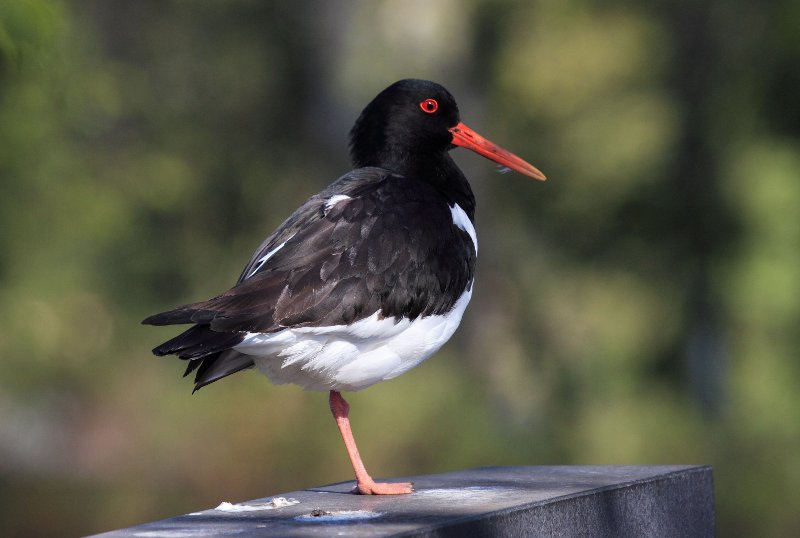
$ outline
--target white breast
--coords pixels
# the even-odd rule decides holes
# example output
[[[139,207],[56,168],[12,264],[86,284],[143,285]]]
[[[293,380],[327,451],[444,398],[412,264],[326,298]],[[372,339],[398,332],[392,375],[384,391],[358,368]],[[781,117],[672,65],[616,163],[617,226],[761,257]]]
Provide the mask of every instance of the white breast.
[[[423,317],[414,320],[389,318],[381,319],[378,312],[349,326],[311,327],[288,329],[272,334],[248,333],[243,342],[233,348],[238,352],[253,356],[257,367],[275,384],[294,383],[308,390],[334,390],[355,391],[397,376],[414,367],[432,355],[452,336],[459,324],[472,294],[472,283],[447,314]]]

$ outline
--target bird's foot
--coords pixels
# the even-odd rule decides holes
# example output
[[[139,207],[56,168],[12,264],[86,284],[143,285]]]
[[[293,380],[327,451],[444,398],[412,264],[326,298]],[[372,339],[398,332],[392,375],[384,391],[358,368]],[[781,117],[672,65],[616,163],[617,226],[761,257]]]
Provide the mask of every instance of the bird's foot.
[[[409,494],[413,492],[413,483],[397,483],[375,482],[371,480],[369,481],[358,482],[351,492],[364,495],[390,495]]]

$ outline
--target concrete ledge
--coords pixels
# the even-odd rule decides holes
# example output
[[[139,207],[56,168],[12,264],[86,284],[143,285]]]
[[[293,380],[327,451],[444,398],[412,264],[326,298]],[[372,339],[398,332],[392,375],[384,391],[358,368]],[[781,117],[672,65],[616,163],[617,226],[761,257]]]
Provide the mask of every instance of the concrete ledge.
[[[255,536],[263,537],[342,536],[364,537],[407,536],[433,537],[492,536],[672,537],[715,536],[712,470],[706,466],[533,466],[529,467],[491,467],[433,475],[398,478],[397,481],[414,481],[415,493],[411,495],[374,497],[349,494],[352,482],[280,494],[271,497],[204,511],[97,535],[104,538],[142,537]]]

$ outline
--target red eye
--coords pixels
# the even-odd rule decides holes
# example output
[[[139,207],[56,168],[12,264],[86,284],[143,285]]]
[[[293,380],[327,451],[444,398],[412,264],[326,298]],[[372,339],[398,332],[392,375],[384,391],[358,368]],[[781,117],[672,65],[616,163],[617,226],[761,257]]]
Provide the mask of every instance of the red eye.
[[[429,114],[435,113],[438,109],[438,103],[435,99],[429,98],[420,102],[420,106],[423,111]]]

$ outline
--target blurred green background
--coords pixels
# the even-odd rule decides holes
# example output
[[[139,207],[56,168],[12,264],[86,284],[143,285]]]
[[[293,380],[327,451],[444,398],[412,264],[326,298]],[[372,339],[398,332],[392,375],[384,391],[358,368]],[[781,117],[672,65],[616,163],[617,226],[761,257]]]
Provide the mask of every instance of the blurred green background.
[[[353,475],[323,394],[272,386],[261,375],[240,374],[192,395],[180,361],[152,357],[149,350],[176,330],[140,326],[142,317],[179,304],[207,298],[232,284],[257,244],[299,203],[348,169],[347,132],[362,107],[382,88],[401,77],[431,78],[447,86],[459,101],[465,123],[540,167],[551,178],[544,184],[495,172],[493,164],[462,150],[453,151],[477,191],[480,252],[476,292],[458,334],[435,358],[402,377],[348,397],[364,461],[375,476],[433,473],[484,465],[706,463],[714,466],[720,536],[800,536],[800,203],[800,4],[796,0],[758,1],[363,1],[250,2],[5,0],[0,9],[0,536],[66,536],[98,532],[241,500],[348,479]]]

